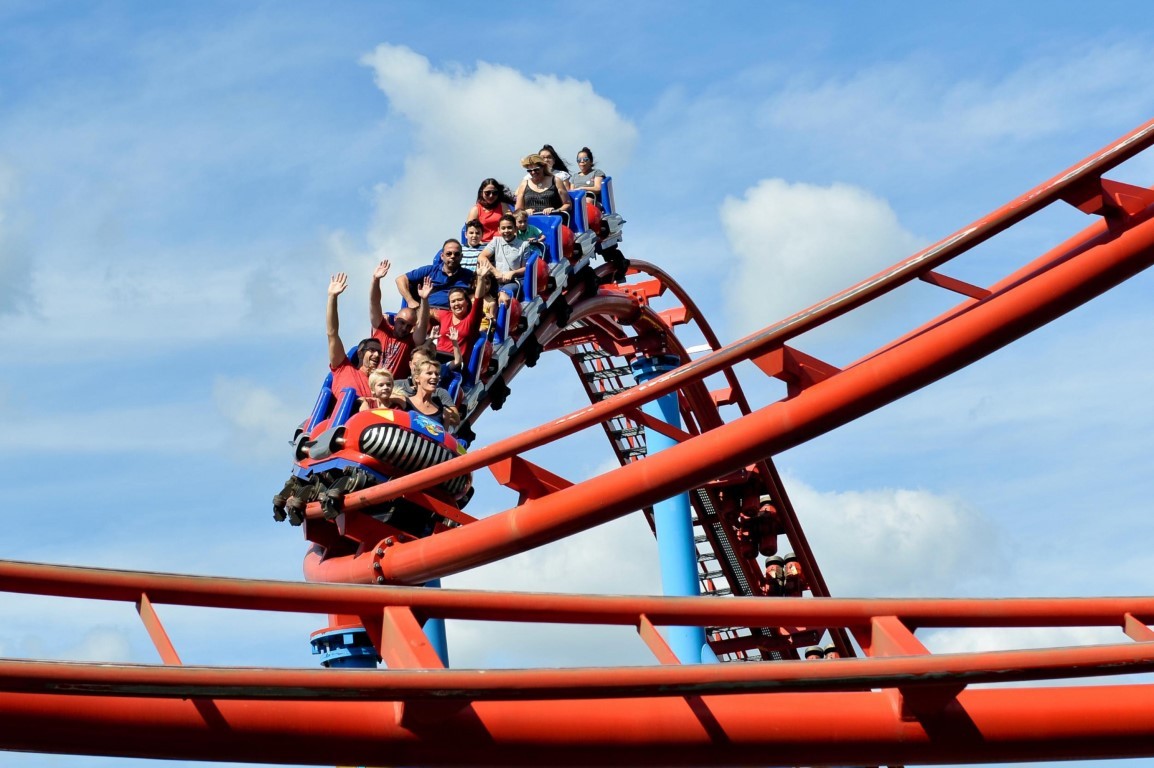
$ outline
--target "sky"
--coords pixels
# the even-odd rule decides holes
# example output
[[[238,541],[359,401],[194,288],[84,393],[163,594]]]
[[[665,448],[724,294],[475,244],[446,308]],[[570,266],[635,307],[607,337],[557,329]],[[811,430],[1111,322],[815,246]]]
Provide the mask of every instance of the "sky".
[[[569,161],[586,145],[613,179],[626,224],[625,255],[659,264],[688,288],[724,341],[732,341],[818,301],[970,223],[1154,116],[1154,7],[1122,2],[967,3],[853,2],[540,4],[506,9],[469,4],[0,1],[0,423],[6,523],[0,558],[197,574],[301,580],[301,531],[272,521],[269,500],[289,472],[288,442],[325,373],[324,302],[330,273],[351,274],[341,306],[346,341],[361,336],[370,273],[382,257],[397,271],[422,265],[460,227],[482,177],[517,183],[519,157],[549,142]],[[1145,274],[948,379],[774,458],[835,596],[1075,596],[1151,594],[1154,476],[1140,468],[1154,449],[1151,278]],[[655,551],[644,522],[635,515],[517,558],[446,579],[446,586],[598,593],[658,593]],[[131,606],[82,604],[0,594],[0,657],[157,662]],[[313,666],[306,639],[324,617],[215,614],[161,606],[160,613],[186,663]],[[653,663],[637,639],[607,631],[451,624],[449,649],[456,667]],[[838,366],[851,362],[951,305],[945,293],[915,285],[795,345]],[[522,431],[583,405],[568,362],[554,354],[516,380],[507,406],[477,423],[479,444]],[[995,281],[1092,222],[1061,206],[1024,222],[943,271],[981,285]],[[933,651],[1118,641],[1120,631],[927,633]],[[530,457],[572,481],[596,476],[616,464],[605,441],[594,431]],[[0,766],[180,766],[182,763],[0,752]],[[781,385],[745,365],[742,382],[756,405],[783,397]],[[482,477],[471,514],[497,513],[516,501]],[[1110,174],[1121,182],[1154,185],[1154,159],[1142,155]]]

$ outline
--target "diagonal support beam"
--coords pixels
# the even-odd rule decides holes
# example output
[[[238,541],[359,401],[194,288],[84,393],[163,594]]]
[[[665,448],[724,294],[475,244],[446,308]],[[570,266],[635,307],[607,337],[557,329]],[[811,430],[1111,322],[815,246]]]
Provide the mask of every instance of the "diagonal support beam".
[[[443,663],[429,641],[416,617],[410,608],[402,606],[388,606],[382,610],[380,644],[378,648],[382,659],[390,669],[444,669]]]
[[[164,664],[176,666],[183,665],[147,594],[142,593],[136,604],[136,608],[148,634],[159,654]]]
[[[677,665],[681,663],[655,626],[645,614],[639,616],[638,633],[660,663],[664,665]]]
[[[489,465],[489,470],[498,483],[520,493],[519,504],[523,504],[527,500],[540,498],[573,485],[571,482],[519,456],[511,456]]]
[[[623,409],[621,414],[633,421],[642,425],[679,443],[692,438],[692,434],[673,426],[662,420],[654,417],[639,409],[629,408],[631,409]]]
[[[875,657],[904,656],[923,656],[930,655],[929,651],[915,636],[908,626],[896,616],[874,616],[867,631],[857,633],[859,641],[867,655]],[[897,690],[903,720],[922,720],[939,717],[964,689],[966,685],[956,684],[912,688],[899,686]]]
[[[1146,188],[1092,176],[1071,187],[1063,194],[1061,199],[1085,213],[1092,215],[1100,215],[1107,219],[1123,219],[1137,214],[1154,204],[1154,191]]]
[[[1140,620],[1131,613],[1125,613],[1123,620],[1123,628],[1126,635],[1137,642],[1149,642],[1154,641],[1154,631],[1144,622]]]
[[[787,396],[793,398],[805,389],[840,372],[838,368],[784,344],[752,360],[766,374],[784,381],[787,385]]]
[[[993,294],[989,290],[933,271],[929,271],[918,276],[921,280],[929,284],[939,287],[979,300],[984,299]]]

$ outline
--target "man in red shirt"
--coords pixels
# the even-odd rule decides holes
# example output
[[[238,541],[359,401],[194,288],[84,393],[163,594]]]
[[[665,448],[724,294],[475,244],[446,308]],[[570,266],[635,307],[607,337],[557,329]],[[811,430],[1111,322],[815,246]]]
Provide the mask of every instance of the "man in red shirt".
[[[329,354],[329,364],[333,377],[333,392],[339,397],[344,388],[353,388],[359,397],[369,397],[371,393],[368,382],[368,374],[377,368],[381,360],[381,343],[373,338],[364,339],[358,346],[355,362],[350,362],[339,334],[338,297],[347,287],[347,274],[339,273],[331,277],[328,293],[326,320]]]
[[[389,260],[382,260],[374,270],[370,290],[370,321],[372,329],[372,336],[381,345],[382,355],[379,365],[393,373],[395,379],[403,379],[409,376],[409,356],[414,345],[412,335],[417,316],[415,310],[407,306],[396,313],[392,321],[387,318],[382,310],[380,280],[386,277],[391,266]]]

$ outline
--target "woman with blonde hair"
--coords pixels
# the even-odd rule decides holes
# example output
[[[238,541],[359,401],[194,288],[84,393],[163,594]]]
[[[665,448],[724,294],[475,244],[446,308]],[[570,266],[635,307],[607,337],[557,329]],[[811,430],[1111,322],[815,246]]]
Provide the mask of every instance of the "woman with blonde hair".
[[[516,208],[525,210],[530,214],[561,214],[567,218],[573,206],[568,194],[569,188],[567,182],[551,174],[546,162],[540,154],[531,154],[522,159],[521,164],[529,174],[521,182],[516,193]]]
[[[436,396],[440,379],[440,364],[431,360],[425,360],[416,364],[413,374],[415,392],[407,397],[408,410],[415,411],[442,424],[448,431],[453,431],[461,423],[458,409],[454,406],[444,404]]]

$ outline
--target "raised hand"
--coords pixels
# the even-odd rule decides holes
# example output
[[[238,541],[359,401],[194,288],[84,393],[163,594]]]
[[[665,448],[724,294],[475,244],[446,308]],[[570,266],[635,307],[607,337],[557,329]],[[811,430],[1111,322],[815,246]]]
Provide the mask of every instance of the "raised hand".
[[[343,292],[347,287],[347,277],[346,273],[341,272],[331,276],[328,291],[329,296],[336,296]]]
[[[433,282],[431,276],[426,276],[418,288],[418,296],[423,300],[427,300],[433,291]]]
[[[383,278],[388,274],[391,264],[386,258],[378,264],[373,273],[373,277],[375,280],[379,280]]]

